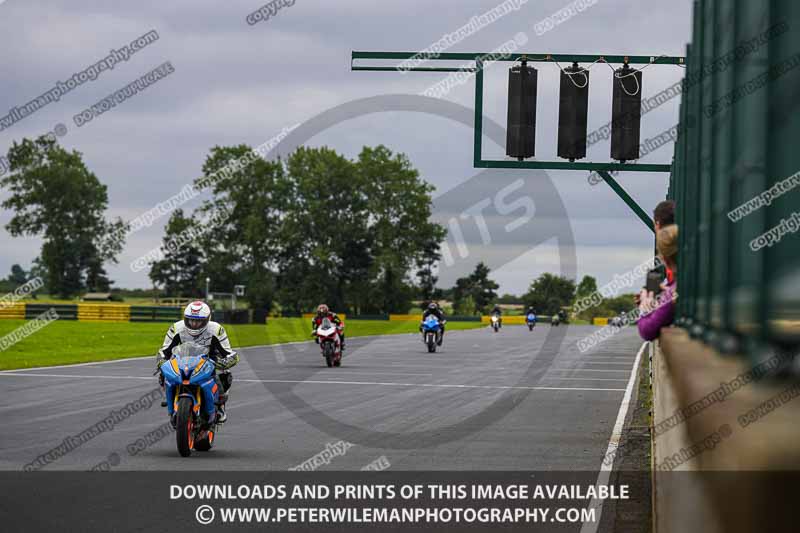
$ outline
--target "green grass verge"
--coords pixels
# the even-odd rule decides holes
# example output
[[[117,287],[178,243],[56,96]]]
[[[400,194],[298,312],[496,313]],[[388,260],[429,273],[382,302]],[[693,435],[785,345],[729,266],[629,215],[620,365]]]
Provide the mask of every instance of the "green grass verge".
[[[93,362],[140,356],[154,356],[160,347],[169,323],[102,323],[67,321],[55,321],[28,337],[0,352],[0,370]],[[233,346],[241,347],[311,340],[309,320],[297,318],[269,319],[269,325],[231,325],[226,327]],[[346,321],[346,333],[348,337],[410,333],[419,331],[417,322],[364,321]],[[24,324],[24,320],[0,320],[0,337],[7,335]],[[483,326],[477,322],[448,322],[448,330],[474,329]]]

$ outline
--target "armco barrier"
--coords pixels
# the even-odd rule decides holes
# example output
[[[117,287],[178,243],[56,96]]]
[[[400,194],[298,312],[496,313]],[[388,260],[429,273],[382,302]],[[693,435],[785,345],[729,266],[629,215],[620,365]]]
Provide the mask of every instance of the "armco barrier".
[[[389,321],[421,321],[422,317],[422,314],[389,314]]]
[[[610,319],[608,318],[595,317],[593,320],[593,325],[598,326],[604,326],[608,325]]]
[[[481,322],[481,316],[457,315],[453,316],[447,316],[445,317],[447,321],[456,322]]]
[[[85,321],[114,322],[128,322],[131,318],[130,305],[118,304],[90,304],[82,303],[78,305],[78,321]]]
[[[77,320],[78,316],[78,306],[71,304],[56,304],[38,303],[34,304],[28,302],[25,306],[25,320],[31,320],[51,309],[55,310],[60,320]]]
[[[269,311],[265,309],[255,309],[252,313],[252,324],[266,324],[269,316]]]
[[[315,316],[316,316],[315,313],[302,313],[302,318],[306,319],[310,319],[309,320]],[[339,318],[343,320],[345,320],[345,319],[347,315],[342,313],[336,313]]]
[[[525,317],[520,315],[516,315],[512,316],[502,316],[502,321],[503,325],[525,325],[526,323]],[[481,317],[481,323],[487,324],[491,322],[491,315],[485,315]]]
[[[251,323],[251,312],[247,309],[238,309],[236,310],[227,310],[214,312],[212,316],[213,319],[223,325],[238,324],[247,324]]]
[[[4,307],[0,307],[0,319],[20,319],[20,320],[25,318],[25,303],[15,303]]]
[[[15,303],[0,310],[0,319],[32,319],[51,308],[55,309],[60,318],[68,320],[111,322],[174,322],[181,319],[183,308],[170,306],[133,306],[125,304],[87,303],[73,304]],[[264,310],[252,310],[241,309],[236,311],[224,310],[217,311],[211,316],[214,320],[226,324],[265,324],[268,319],[268,312]],[[402,321],[419,322],[422,318],[422,314],[375,314],[355,315],[337,314],[343,320]],[[489,317],[455,315],[444,317],[451,322],[488,322]],[[524,316],[504,317],[504,322],[508,324],[525,324]],[[301,318],[310,320],[315,315],[311,312],[296,316],[284,315],[283,318]],[[549,318],[540,318],[539,322],[549,322]]]
[[[526,317],[523,315],[513,315],[511,316],[502,316],[502,321],[503,325],[526,325]],[[537,323],[548,323],[551,321],[551,317],[547,316],[548,317],[538,316],[537,314]],[[491,321],[491,315],[483,315],[480,319],[481,322],[488,325]]]
[[[386,314],[366,314],[362,315],[356,315],[350,316],[349,320],[363,320],[382,321],[386,321],[390,319],[390,315]]]
[[[182,308],[178,307],[148,306],[130,306],[130,322],[175,322],[181,318]]]

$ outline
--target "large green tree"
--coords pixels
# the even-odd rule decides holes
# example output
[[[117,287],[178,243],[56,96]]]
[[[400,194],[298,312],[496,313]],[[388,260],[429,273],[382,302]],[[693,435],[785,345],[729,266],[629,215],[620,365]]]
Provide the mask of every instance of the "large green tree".
[[[589,298],[598,291],[597,283],[594,277],[586,275],[581,280],[576,289],[575,301],[578,302],[585,298]],[[597,316],[606,316],[607,312],[604,312],[600,306],[593,306],[578,313],[579,318],[590,321]]]
[[[149,276],[154,284],[162,289],[166,295],[171,296],[196,298],[204,294],[204,265],[205,259],[200,243],[194,239],[188,239],[187,242],[182,242],[183,237],[198,227],[196,221],[186,217],[182,209],[176,209],[172,214],[166,225],[161,251],[163,255],[162,259],[154,262],[151,266]],[[174,244],[181,243],[180,247]]]
[[[203,176],[196,181],[196,186],[211,191],[211,198],[202,204],[199,215],[210,221],[199,241],[207,257],[206,273],[212,280],[212,290],[231,292],[236,284],[247,285],[246,298],[253,308],[269,309],[273,303],[275,288],[273,268],[275,264],[276,226],[285,196],[282,163],[268,162],[252,155],[252,149],[244,145],[229,147],[213,147],[203,167]]]
[[[585,275],[582,279],[578,285],[576,289],[576,302],[584,298],[589,297],[593,294],[598,291],[597,283],[595,278],[591,276]]]
[[[11,273],[8,278],[9,282],[16,286],[22,285],[28,281],[28,275],[22,267],[18,264],[13,264],[11,268]]]
[[[533,306],[539,314],[551,315],[556,313],[563,307],[571,306],[574,302],[576,287],[574,281],[562,276],[557,276],[550,273],[544,273],[531,284],[529,290],[524,296],[525,304],[529,306]]]
[[[372,268],[374,283],[371,299],[377,311],[388,313],[396,312],[403,313],[410,309],[413,292],[409,273],[414,265],[430,261],[432,248],[439,246],[446,236],[444,228],[430,221],[433,187],[422,179],[404,154],[395,154],[385,146],[380,145],[374,148],[364,147],[358,157],[356,165],[360,181],[364,186],[369,213],[370,232],[373,236],[374,248],[374,262]]]
[[[417,274],[419,290],[419,295],[422,301],[422,306],[425,307],[427,303],[441,296],[441,291],[437,289],[436,285],[438,281],[438,277],[436,273],[436,267],[441,258],[440,243],[435,240],[431,240],[424,246],[419,258],[417,260]]]
[[[278,261],[280,286],[279,296],[282,307],[298,312],[324,302],[336,311],[348,312],[348,300],[357,302],[366,287],[362,286],[372,265],[372,236],[368,233],[369,209],[364,184],[353,163],[330,149],[324,148],[299,148],[287,160],[287,195],[283,205],[284,212],[278,231],[280,256]]]
[[[284,161],[268,162],[253,156],[248,146],[214,147],[204,166],[204,176],[196,181],[196,186],[210,191],[211,197],[200,207],[200,214],[215,219],[202,246],[207,256],[205,269],[213,279],[224,278],[228,284],[240,283],[246,285],[251,306],[269,308],[275,299],[283,311],[303,312],[323,301],[337,311],[364,313],[377,312],[406,312],[416,291],[410,276],[415,267],[432,267],[445,234],[443,228],[430,222],[432,187],[422,180],[405,156],[393,153],[383,146],[363,149],[357,160],[351,161],[328,148],[299,148]],[[226,213],[226,217],[213,217],[220,212]]]
[[[496,290],[499,286],[497,283],[489,278],[490,270],[486,263],[480,262],[469,276],[457,279],[456,284],[453,290],[454,306],[458,313],[472,314],[476,312],[485,313],[488,311],[488,307],[496,300],[497,296]]]
[[[1,205],[14,213],[6,228],[14,236],[38,236],[44,240],[38,263],[43,267],[50,292],[68,299],[86,289],[106,288],[110,284],[102,265],[107,262],[115,262],[123,244],[124,225],[121,220],[109,221],[103,216],[108,204],[107,188],[85,165],[79,152],[65,150],[52,139],[41,137],[35,140],[24,139],[21,143],[14,143],[8,153],[11,173],[0,180],[0,185],[8,189],[10,195]]]

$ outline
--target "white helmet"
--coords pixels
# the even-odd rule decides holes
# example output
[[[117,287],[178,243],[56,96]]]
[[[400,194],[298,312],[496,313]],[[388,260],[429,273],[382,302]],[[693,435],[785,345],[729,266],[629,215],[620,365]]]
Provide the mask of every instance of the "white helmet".
[[[202,334],[205,330],[209,322],[211,315],[211,309],[207,304],[201,301],[195,301],[186,306],[184,313],[184,324],[189,335],[196,337]]]

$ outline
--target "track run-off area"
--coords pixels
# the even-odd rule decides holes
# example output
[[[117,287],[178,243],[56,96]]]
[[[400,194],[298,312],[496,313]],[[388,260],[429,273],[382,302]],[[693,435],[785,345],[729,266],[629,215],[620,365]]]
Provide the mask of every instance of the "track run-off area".
[[[359,470],[369,465],[396,470],[546,470],[599,471],[615,429],[641,343],[634,328],[624,329],[587,353],[580,353],[576,343],[598,329],[590,326],[551,326],[544,324],[529,332],[526,327],[508,325],[495,334],[489,328],[448,332],[440,351],[430,355],[417,335],[397,335],[349,339],[342,368],[327,368],[314,342],[241,349],[228,404],[228,422],[220,429],[214,450],[183,459],[177,455],[174,432],[153,433],[169,420],[159,400],[124,413],[90,438],[74,438],[157,388],[152,357],[76,365],[0,372],[0,412],[5,426],[0,444],[0,470],[20,470],[44,454],[36,470],[88,470],[99,467],[117,470],[285,470],[311,464],[315,470]]]

